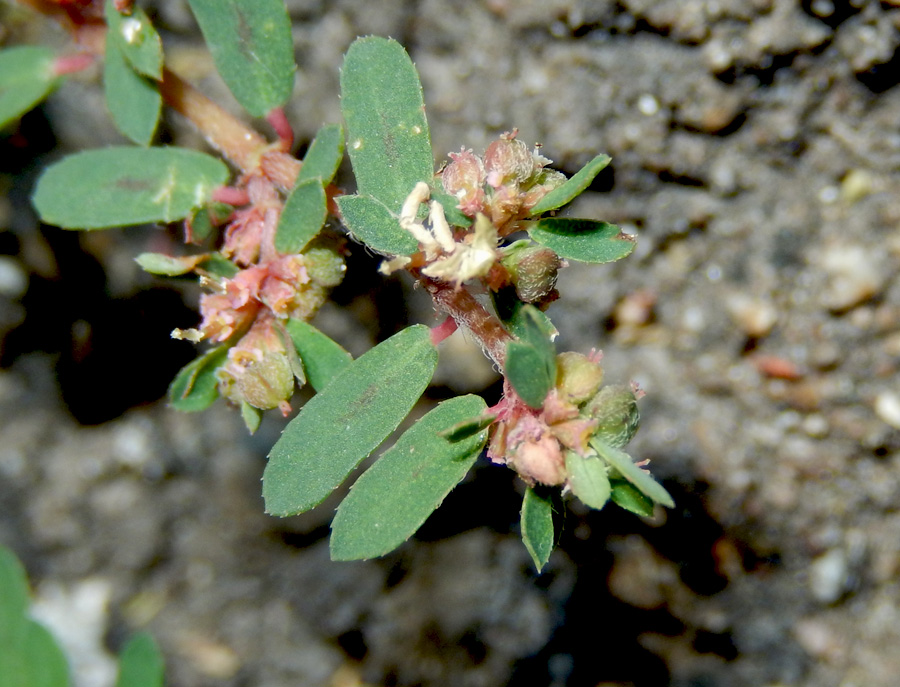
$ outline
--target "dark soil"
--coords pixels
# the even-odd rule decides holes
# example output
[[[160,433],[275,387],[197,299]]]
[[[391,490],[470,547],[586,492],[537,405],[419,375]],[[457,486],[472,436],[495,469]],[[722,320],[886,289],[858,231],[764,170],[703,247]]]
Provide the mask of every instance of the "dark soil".
[[[338,114],[337,83],[341,54],[357,34],[391,35],[406,45],[422,74],[436,155],[485,144],[513,126],[570,174],[600,151],[614,159],[571,214],[609,220],[638,235],[635,255],[609,266],[571,265],[560,277],[561,298],[548,312],[561,332],[561,349],[603,348],[608,381],[637,380],[645,391],[642,427],[631,447],[674,494],[678,507],[646,521],[612,508],[588,513],[571,501],[562,542],[544,574],[536,576],[516,531],[521,485],[506,469],[481,464],[414,539],[384,559],[350,564],[329,562],[326,535],[336,499],[301,517],[282,521],[263,515],[259,481],[268,450],[284,423],[269,417],[256,437],[247,437],[236,411],[221,404],[199,416],[177,414],[159,400],[172,373],[194,355],[190,345],[168,339],[171,328],[192,326],[196,293],[186,282],[151,280],[131,258],[176,242],[178,232],[144,229],[77,236],[38,224],[26,200],[39,169],[66,151],[119,141],[103,109],[96,74],[74,78],[0,144],[0,541],[22,557],[37,589],[38,611],[66,640],[80,687],[111,685],[110,653],[139,628],[152,632],[165,652],[170,685],[273,687],[289,685],[547,685],[893,687],[900,672],[900,282],[900,200],[900,3],[866,1],[712,0],[323,2],[292,0],[299,74],[289,115],[302,142]],[[316,322],[356,354],[409,321],[434,322],[430,304],[401,281],[377,282],[375,259],[356,247],[349,279]],[[150,2],[174,63],[227,105],[231,103],[197,43],[185,2]],[[448,342],[432,399],[470,388],[496,394],[494,374],[463,338]],[[10,43],[34,37],[64,45],[44,23],[21,22],[20,11],[0,3],[0,39]],[[174,116],[166,121],[164,140],[198,146],[196,135]]]

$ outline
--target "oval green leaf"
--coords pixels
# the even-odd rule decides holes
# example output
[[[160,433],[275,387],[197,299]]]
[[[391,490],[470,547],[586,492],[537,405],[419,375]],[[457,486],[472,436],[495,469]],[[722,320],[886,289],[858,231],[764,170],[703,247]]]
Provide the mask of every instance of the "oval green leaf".
[[[0,51],[0,129],[17,119],[34,107],[50,93],[59,81],[53,70],[54,53],[47,48],[32,46],[20,46]]]
[[[621,476],[647,497],[653,501],[669,508],[673,508],[675,504],[672,498],[664,488],[648,473],[638,467],[627,453],[611,446],[595,436],[591,441],[591,445],[602,459],[619,472]]]
[[[162,77],[163,56],[161,39],[144,11],[138,7],[132,7],[130,15],[123,15],[115,9],[115,3],[111,0],[107,0],[105,15],[108,28],[107,37],[107,50],[110,42],[114,41],[133,70],[139,74],[159,81]]]
[[[317,177],[300,182],[294,187],[284,205],[276,231],[275,240],[275,247],[278,252],[285,254],[295,254],[301,252],[306,246],[322,229],[327,215],[325,191],[321,182]]]
[[[188,0],[214,61],[217,70],[237,100],[252,116],[263,117],[274,108],[284,105],[290,97],[293,89],[295,65],[290,20],[283,0]]]
[[[135,71],[127,61],[116,40],[108,40],[105,51],[104,62],[104,87],[106,102],[114,123],[122,134],[139,145],[148,145],[153,138],[161,110],[162,99],[156,85],[148,79]]]
[[[437,350],[431,341],[429,327],[415,325],[396,334],[348,365],[320,392],[311,399],[287,427],[271,451],[263,479],[263,494],[267,512],[280,516],[289,516],[306,511],[322,502],[366,456],[370,454],[403,420],[429,383],[437,363]]]
[[[415,67],[403,47],[394,40],[377,37],[367,37],[356,40],[347,51],[341,73],[341,106],[347,129],[347,145],[360,195],[368,195],[377,199],[393,212],[399,212],[403,202],[418,182],[432,183],[434,169],[429,130],[425,115],[422,88]]]
[[[352,362],[352,356],[341,346],[316,328],[304,321],[292,318],[288,320],[285,327],[294,345],[301,360],[309,382],[317,392],[322,391],[346,366]]]
[[[342,221],[351,234],[372,249],[381,253],[391,255],[410,255],[419,250],[419,244],[411,234],[400,227],[398,217],[389,210],[384,204],[372,197],[356,195],[336,197]]]
[[[310,145],[304,158],[296,183],[300,183],[309,179],[318,178],[323,186],[327,186],[333,179],[342,159],[344,150],[344,142],[343,129],[340,124],[328,124],[320,128]]]
[[[611,500],[620,507],[639,516],[646,517],[652,516],[654,507],[653,501],[647,497],[629,483],[623,480],[611,480],[612,489]]]
[[[607,468],[605,463],[595,456],[585,458],[569,450],[566,454],[566,470],[568,474],[568,484],[573,493],[587,506],[600,510],[607,503],[611,495],[611,486],[607,474]]]
[[[0,546],[0,637],[4,628],[12,628],[14,624],[22,622],[28,605],[29,588],[26,573],[21,563],[10,549]]]
[[[484,411],[487,405],[477,396],[467,395],[444,402],[420,419],[359,478],[341,504],[333,521],[330,547],[332,560],[355,560],[377,557],[390,552],[412,536],[466,474],[479,455],[487,439],[485,431],[454,443],[440,436],[440,432],[467,418]]]
[[[152,636],[147,633],[139,633],[132,637],[120,653],[118,675],[115,687],[162,687],[164,678],[164,665],[161,653]]]
[[[528,406],[537,409],[541,408],[555,380],[549,373],[546,359],[535,346],[517,341],[512,341],[507,346],[507,354],[504,367],[505,375],[515,391]]]
[[[516,312],[516,334],[520,340],[510,342],[507,346],[507,356],[504,367],[506,376],[518,395],[532,408],[540,408],[556,379],[556,353],[551,338],[555,330],[541,311],[531,305],[526,305]]]
[[[622,233],[619,227],[608,223],[582,219],[546,218],[538,221],[528,230],[532,239],[556,252],[561,257],[591,263],[600,264],[618,260],[630,254],[635,248],[635,238]]]
[[[200,356],[183,368],[176,376],[169,387],[168,393],[169,405],[178,410],[186,412],[194,412],[204,410],[210,406],[218,397],[218,381],[216,377],[216,371],[226,361],[228,347],[222,346],[213,349]]]
[[[50,166],[39,178],[33,200],[34,205],[44,222],[68,229],[95,229],[158,222],[172,222],[183,218],[208,201],[213,190],[228,179],[228,169],[222,161],[200,152],[178,148],[156,148],[112,147],[73,154]]]
[[[159,253],[144,252],[138,255],[135,260],[143,270],[151,274],[167,276],[178,276],[186,274],[194,270],[197,265],[207,260],[208,256],[204,254],[189,256],[174,257]]]
[[[550,497],[546,494],[538,494],[534,488],[530,487],[526,489],[521,512],[521,533],[524,545],[530,554],[538,572],[546,565],[553,550],[555,537],[553,518],[553,509]]]
[[[595,157],[580,170],[563,184],[545,195],[530,211],[530,216],[535,216],[562,207],[586,190],[598,173],[610,163],[611,159],[608,155],[600,154]]]

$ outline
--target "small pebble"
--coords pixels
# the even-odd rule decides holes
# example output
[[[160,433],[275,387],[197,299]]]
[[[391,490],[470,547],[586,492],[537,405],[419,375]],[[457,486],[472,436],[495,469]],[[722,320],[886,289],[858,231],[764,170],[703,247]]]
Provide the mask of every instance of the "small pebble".
[[[810,590],[814,598],[823,603],[832,603],[838,600],[845,591],[848,578],[848,565],[846,557],[843,551],[839,549],[834,549],[817,558],[812,564],[809,571],[809,582]]]
[[[726,305],[732,318],[744,334],[753,338],[762,338],[769,334],[779,318],[777,312],[773,304],[767,300],[748,296],[744,294],[734,294],[726,300]]]
[[[874,409],[877,416],[887,424],[896,429],[900,429],[900,396],[891,391],[883,391],[876,396],[874,403]]]

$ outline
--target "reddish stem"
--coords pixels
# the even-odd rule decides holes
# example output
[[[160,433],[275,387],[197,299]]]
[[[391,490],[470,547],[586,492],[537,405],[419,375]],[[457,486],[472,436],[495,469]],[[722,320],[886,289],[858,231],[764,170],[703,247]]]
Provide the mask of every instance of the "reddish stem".
[[[78,54],[56,58],[53,62],[53,73],[58,76],[79,72],[89,67],[94,63],[95,59],[93,55],[85,53]]]
[[[293,146],[294,138],[294,133],[283,109],[279,107],[271,110],[266,116],[266,120],[273,128],[278,136],[281,148],[283,152],[289,152]]]
[[[430,281],[426,285],[437,307],[448,313],[458,326],[468,329],[479,342],[488,356],[500,367],[504,366],[507,344],[513,339],[496,317],[488,312],[474,297],[470,292],[463,288],[457,288],[440,282]]]
[[[244,206],[250,203],[250,198],[248,192],[244,189],[232,187],[224,186],[214,190],[212,194],[212,200],[237,207]]]
[[[453,334],[458,328],[456,321],[449,315],[442,323],[431,329],[431,341],[436,346]]]

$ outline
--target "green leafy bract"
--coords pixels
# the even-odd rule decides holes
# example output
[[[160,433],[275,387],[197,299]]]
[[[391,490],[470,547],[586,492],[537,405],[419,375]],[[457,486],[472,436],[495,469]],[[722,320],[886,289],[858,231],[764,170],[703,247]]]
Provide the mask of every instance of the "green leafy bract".
[[[536,221],[528,230],[532,239],[556,252],[560,257],[584,262],[600,264],[615,261],[627,256],[634,250],[635,244],[634,238],[621,232],[617,226],[604,222],[583,219],[546,218]]]
[[[548,320],[535,306],[527,305],[520,310],[520,325],[519,340],[510,342],[507,346],[507,355],[504,367],[507,378],[516,392],[526,404],[533,408],[541,408],[546,397],[556,380],[556,359],[555,350],[547,326]]]
[[[592,508],[601,509],[609,500],[611,493],[611,486],[608,477],[606,464],[596,456],[583,457],[572,451],[567,451],[565,459],[569,486],[574,494],[586,505]]]
[[[169,405],[178,410],[188,412],[194,412],[204,410],[210,406],[219,396],[217,385],[216,372],[225,361],[227,356],[228,347],[221,346],[211,350],[200,356],[183,368],[169,386],[168,395]]]
[[[59,81],[53,69],[54,53],[47,48],[34,46],[20,46],[0,51],[0,130],[33,108],[53,90]]]
[[[65,656],[50,633],[41,625],[28,617],[27,610],[29,604],[27,579],[22,565],[10,550],[0,546],[0,687],[67,687],[69,683],[68,665]]]
[[[348,150],[357,184],[359,195],[373,197],[385,205],[391,212],[398,213],[404,201],[419,181],[431,183],[433,176],[433,162],[429,130],[425,116],[422,89],[415,67],[403,47],[394,40],[377,37],[356,39],[347,52],[341,74],[341,106],[347,129]]]
[[[400,227],[398,216],[393,213],[382,203],[376,199],[368,196],[351,195],[338,197],[336,201],[344,224],[353,235],[372,249],[388,255],[409,255],[419,250],[419,244],[412,235]]]
[[[164,678],[164,668],[163,659],[158,647],[152,636],[146,633],[140,633],[133,636],[121,651],[119,659],[119,666],[116,687],[162,687]]]
[[[486,442],[487,435],[484,431],[454,443],[440,436],[441,432],[466,418],[486,410],[485,402],[477,396],[467,395],[446,401],[420,419],[359,478],[341,504],[333,521],[330,545],[333,560],[352,560],[376,557],[388,553],[412,536],[470,469]]]
[[[321,230],[327,215],[325,190],[318,177],[299,182],[291,192],[283,208],[276,231],[275,242],[276,251],[286,254],[295,254],[301,252],[306,246]]]
[[[137,71],[126,57],[127,42],[123,33],[123,22],[119,13],[115,10],[112,0],[108,0],[106,14],[110,27],[107,36],[104,58],[104,88],[107,105],[115,125],[121,133],[139,145],[148,145],[153,137],[161,111],[162,99],[156,84]],[[124,25],[128,26],[129,18]],[[161,70],[161,64],[157,71]]]
[[[283,0],[188,0],[219,73],[237,100],[252,116],[263,117],[274,108],[284,105],[290,97],[293,89],[295,65],[290,20]]]
[[[282,517],[306,511],[320,503],[346,478],[348,474],[394,430],[408,413],[430,381],[437,363],[437,351],[431,340],[429,327],[414,325],[391,337],[346,366],[327,386],[310,400],[285,430],[271,452],[263,479],[263,493],[267,512]]]
[[[208,202],[211,192],[228,179],[228,169],[222,161],[200,152],[177,148],[157,148],[112,147],[78,153],[65,158],[46,169],[38,181],[33,202],[43,221],[67,229],[96,229],[156,222],[172,222],[186,217],[196,208]]]
[[[138,255],[135,260],[143,270],[151,274],[169,276],[179,276],[189,273],[199,264],[205,260],[207,256],[203,255],[177,257],[159,253],[152,253],[146,252]]]
[[[304,321],[292,318],[288,320],[285,327],[294,345],[301,360],[309,382],[316,391],[322,391],[332,380],[336,375],[352,362],[352,356],[341,346],[316,328]]]
[[[673,499],[663,487],[649,474],[636,465],[630,456],[625,452],[611,446],[595,436],[590,443],[601,459],[605,461],[633,486],[651,500],[664,506],[671,508],[675,505]]]
[[[615,504],[628,511],[640,516],[647,517],[652,516],[653,512],[653,501],[647,497],[629,483],[623,480],[611,480],[612,491],[611,494],[611,499]]]
[[[133,70],[139,74],[155,80],[162,79],[163,56],[161,39],[144,11],[138,7],[132,7],[130,15],[125,16],[116,11],[113,0],[107,0],[105,16],[108,28],[107,37],[107,47],[113,40]]]
[[[343,129],[340,124],[329,124],[320,128],[310,145],[297,178],[297,184],[317,177],[324,186],[331,182],[340,164],[344,150],[344,142]]]
[[[587,188],[599,172],[609,164],[611,158],[603,153],[595,157],[580,170],[563,184],[545,195],[536,205],[532,207],[529,214],[535,216],[561,207],[570,202]]]
[[[521,515],[521,533],[523,542],[532,558],[538,573],[542,570],[548,561],[553,549],[555,537],[553,518],[553,508],[550,496],[544,493],[539,494],[534,488],[528,487],[523,500]]]

